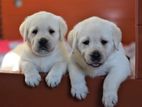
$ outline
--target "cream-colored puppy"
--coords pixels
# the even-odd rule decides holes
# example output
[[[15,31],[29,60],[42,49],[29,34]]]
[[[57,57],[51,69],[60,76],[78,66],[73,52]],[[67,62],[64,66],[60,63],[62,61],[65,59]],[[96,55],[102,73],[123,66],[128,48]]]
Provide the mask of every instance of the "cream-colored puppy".
[[[119,28],[113,23],[104,19],[102,19],[98,17],[91,17],[77,24],[70,32],[68,38],[68,40],[73,50],[70,60],[71,60],[69,66],[69,74],[71,82],[71,91],[72,95],[78,99],[83,99],[87,96],[88,91],[85,80],[85,76],[95,77],[98,76],[107,75],[104,81],[103,88],[103,94],[102,101],[105,107],[113,107],[118,101],[117,91],[118,91],[120,85],[130,74],[130,69],[129,62],[125,55],[125,53],[121,44],[121,32]]]
[[[21,25],[20,28],[20,32],[24,39],[24,43],[18,46],[13,50],[6,55],[3,61],[2,65],[2,69],[6,68],[14,70],[19,70],[19,65],[22,72],[23,72],[25,76],[25,80],[26,84],[33,87],[38,85],[41,80],[41,76],[40,76],[39,72],[45,72],[45,73],[49,72],[45,79],[45,80],[49,86],[53,87],[57,86],[60,82],[63,75],[66,71],[67,63],[67,52],[64,46],[64,37],[67,31],[67,26],[64,20],[59,16],[57,16],[51,13],[43,11],[41,11],[27,17]]]
[[[129,59],[130,62],[132,75],[131,76],[132,79],[135,79],[135,54],[136,48],[135,50],[136,47],[134,42],[124,47],[126,55]]]

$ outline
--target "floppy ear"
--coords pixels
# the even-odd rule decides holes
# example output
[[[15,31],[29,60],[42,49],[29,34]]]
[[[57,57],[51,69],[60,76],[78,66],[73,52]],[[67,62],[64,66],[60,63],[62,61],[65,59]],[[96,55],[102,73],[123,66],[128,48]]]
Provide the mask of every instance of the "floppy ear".
[[[68,35],[68,42],[71,47],[72,47],[72,51],[75,49],[77,40],[77,31],[74,30],[76,29],[74,29],[70,31]]]
[[[62,17],[58,16],[59,22],[59,30],[60,38],[58,39],[63,40],[65,35],[66,35],[68,29],[67,25],[65,21]]]
[[[28,32],[28,20],[27,22],[28,18],[28,16],[22,23],[19,28],[20,33],[24,40],[25,42],[27,40]]]
[[[114,24],[112,27],[113,29],[112,28],[113,36],[112,34],[113,38],[114,46],[117,50],[119,47],[119,45],[121,41],[122,37],[122,33],[119,27]]]

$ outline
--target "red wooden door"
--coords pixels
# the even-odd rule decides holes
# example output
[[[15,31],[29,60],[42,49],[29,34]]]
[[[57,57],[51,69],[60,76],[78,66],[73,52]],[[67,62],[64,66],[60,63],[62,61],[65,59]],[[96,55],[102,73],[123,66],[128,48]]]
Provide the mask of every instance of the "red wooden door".
[[[141,58],[142,52],[142,38],[141,33],[142,35],[141,15],[140,11],[139,24],[138,23],[138,18],[137,14],[138,8],[137,0],[55,0],[23,0],[23,5],[17,9],[14,4],[14,0],[1,0],[1,4],[2,8],[1,10],[2,14],[2,28],[3,38],[13,40],[17,39],[21,39],[19,32],[19,26],[26,16],[38,11],[43,10],[49,11],[61,16],[66,20],[70,30],[77,22],[78,22],[86,18],[94,15],[102,17],[112,21],[119,25],[123,32],[123,43],[127,44],[135,40],[137,44],[137,70],[136,68],[137,74],[137,78],[134,80],[127,80],[121,87],[119,93],[119,100],[118,107],[142,107],[142,101],[141,103],[142,95],[142,68],[141,64],[142,62]],[[82,101],[77,101],[72,98],[70,94],[70,90],[69,81],[67,76],[63,79],[61,84],[58,88],[52,89],[47,88],[44,81],[41,82],[40,86],[32,89],[24,85],[23,75],[15,74],[0,74],[0,105],[2,107],[36,107],[43,106],[41,107],[48,106],[52,107],[58,106],[81,107],[104,107],[101,103],[102,89],[102,78],[91,79],[87,79],[88,85],[90,92],[86,100]],[[137,31],[139,27],[139,33]],[[141,0],[138,1],[141,2]]]
[[[17,8],[14,3],[14,0],[0,0],[2,1],[1,6],[2,4],[2,24],[3,38],[6,39],[17,39],[21,38],[19,34],[19,26],[26,16],[38,11],[45,10],[60,15],[65,18],[70,29],[71,28],[78,22],[88,17],[93,16],[99,16],[107,19],[113,21],[120,26],[123,32],[123,42],[125,43],[129,43],[134,40],[135,40],[136,32],[136,5],[135,0],[108,0],[106,3],[106,0],[67,0],[59,0],[55,1],[51,0],[41,0],[43,1],[37,0],[20,0],[24,2],[23,3],[21,7]]]

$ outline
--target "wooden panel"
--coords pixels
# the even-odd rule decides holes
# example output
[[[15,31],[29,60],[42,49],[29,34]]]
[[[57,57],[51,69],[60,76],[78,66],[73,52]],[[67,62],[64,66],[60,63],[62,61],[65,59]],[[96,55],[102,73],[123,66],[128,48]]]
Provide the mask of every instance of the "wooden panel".
[[[53,89],[48,88],[44,82],[43,80],[40,85],[38,87],[34,88],[30,88],[24,84],[22,75],[8,74],[0,74],[0,85],[1,83],[0,92],[0,98],[1,104],[0,102],[1,107],[46,107],[44,106],[51,107],[98,107],[103,107],[102,102],[101,104],[102,90],[103,78],[89,79],[87,79],[89,90],[90,93],[89,94],[86,99],[82,101],[78,101],[71,97],[70,93],[70,89],[69,80],[67,76],[62,80],[62,82],[57,88]],[[128,80],[120,87],[119,94],[119,102],[117,106],[115,107],[141,107],[142,105],[142,100],[141,102],[142,96],[142,92],[141,94],[142,88],[142,80]]]
[[[138,36],[136,42],[137,40],[137,49],[136,56],[137,58],[136,63],[136,67],[138,68],[137,71],[137,75],[138,73],[137,78],[141,78],[142,80],[142,65],[141,67],[142,61],[142,44],[141,46],[142,40],[142,1],[140,0],[138,0]]]
[[[138,34],[139,32],[137,43],[137,54],[136,55],[137,59],[136,63],[137,61],[136,66],[138,67],[137,72],[138,75],[137,76],[138,78],[142,78],[142,65],[141,67],[142,61],[142,44],[141,46],[142,42],[142,26],[139,26],[138,29]]]
[[[139,21],[139,25],[141,25],[142,27],[142,0],[138,0],[138,9]]]
[[[0,3],[0,38],[2,37],[2,19],[1,18],[2,15],[1,15],[1,3]],[[1,1],[0,1],[1,2]]]
[[[136,17],[135,12],[136,7],[135,2],[137,0],[106,0],[88,0],[68,0],[70,1],[64,0],[55,0],[57,1],[49,0],[39,0],[23,0],[23,6],[20,8],[16,8],[14,5],[14,4],[13,0],[1,0],[2,2],[2,6],[3,30],[3,34],[5,39],[17,39],[21,38],[19,35],[18,31],[18,27],[25,17],[26,16],[38,11],[42,10],[46,10],[62,16],[64,17],[68,24],[70,28],[78,22],[86,18],[94,15],[102,17],[115,22],[116,23],[120,26],[123,32],[123,41],[124,43],[128,43],[135,40],[135,26],[136,22],[135,21]]]

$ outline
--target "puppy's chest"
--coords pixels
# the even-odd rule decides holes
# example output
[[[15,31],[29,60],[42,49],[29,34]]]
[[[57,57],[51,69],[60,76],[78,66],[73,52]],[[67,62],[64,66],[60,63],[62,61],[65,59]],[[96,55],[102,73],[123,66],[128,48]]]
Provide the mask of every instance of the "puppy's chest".
[[[86,72],[86,76],[87,75],[91,77],[103,76],[107,74],[110,68],[109,66],[105,65],[102,66],[98,68],[94,68],[94,70]]]
[[[36,64],[38,68],[39,72],[47,72],[57,63],[63,61],[63,58],[62,57],[57,55],[53,55],[53,56],[44,57],[37,60],[36,63]]]

